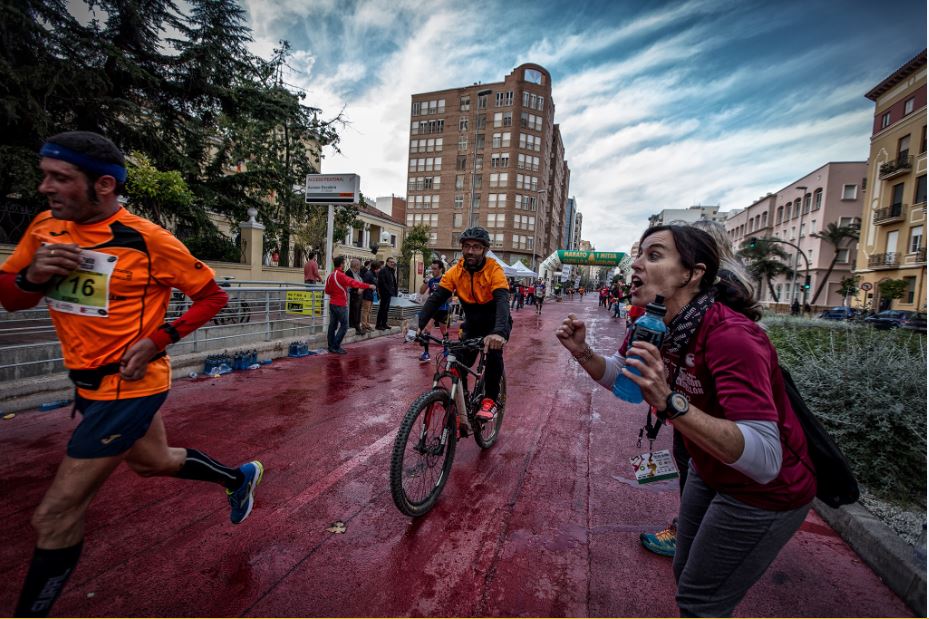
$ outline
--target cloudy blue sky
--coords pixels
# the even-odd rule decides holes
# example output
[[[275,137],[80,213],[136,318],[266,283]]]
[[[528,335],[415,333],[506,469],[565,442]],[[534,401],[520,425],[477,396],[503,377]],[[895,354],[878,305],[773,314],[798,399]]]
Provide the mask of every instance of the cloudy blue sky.
[[[862,95],[926,46],[926,4],[924,0],[783,0],[779,2],[731,0],[573,2],[480,0],[370,0],[243,0],[255,38],[253,49],[267,58],[279,39],[289,39],[295,51],[289,81],[306,89],[309,102],[333,116],[342,110],[351,123],[342,133],[341,154],[327,151],[323,172],[357,172],[367,195],[405,194],[410,94],[482,82],[497,82],[523,61],[544,65],[553,75],[554,100],[572,173],[570,190],[584,215],[584,237],[601,250],[627,251],[647,223],[648,216],[664,208],[685,208],[693,204],[720,204],[723,211],[744,207],[766,193],[776,191],[828,161],[866,160],[874,106]]]

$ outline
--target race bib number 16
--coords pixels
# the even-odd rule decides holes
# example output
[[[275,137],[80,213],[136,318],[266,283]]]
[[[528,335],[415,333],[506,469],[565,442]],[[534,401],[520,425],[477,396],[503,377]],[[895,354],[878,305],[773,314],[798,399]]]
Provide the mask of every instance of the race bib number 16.
[[[88,250],[82,250],[79,267],[49,290],[46,296],[49,307],[57,311],[92,317],[108,317],[109,292],[110,280],[117,260],[117,256]]]

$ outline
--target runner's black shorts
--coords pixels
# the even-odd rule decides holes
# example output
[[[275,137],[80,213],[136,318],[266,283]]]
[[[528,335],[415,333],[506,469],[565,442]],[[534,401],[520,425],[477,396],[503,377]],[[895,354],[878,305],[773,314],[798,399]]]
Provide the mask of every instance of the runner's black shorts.
[[[165,401],[168,395],[168,391],[157,394],[140,397],[108,401],[87,399],[80,396],[76,397],[76,409],[82,414],[82,420],[74,431],[67,447],[67,456],[77,459],[88,459],[115,456],[126,452],[140,439],[146,434],[155,415]]]

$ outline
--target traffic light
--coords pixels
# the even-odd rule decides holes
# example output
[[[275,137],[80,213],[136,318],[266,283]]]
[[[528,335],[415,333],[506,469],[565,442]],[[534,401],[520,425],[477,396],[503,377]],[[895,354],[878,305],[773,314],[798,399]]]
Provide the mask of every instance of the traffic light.
[[[754,237],[749,237],[748,242],[748,247],[753,250],[757,248],[758,238],[753,236]]]
[[[803,289],[808,291],[811,287],[811,277],[810,275],[806,275],[804,280]]]

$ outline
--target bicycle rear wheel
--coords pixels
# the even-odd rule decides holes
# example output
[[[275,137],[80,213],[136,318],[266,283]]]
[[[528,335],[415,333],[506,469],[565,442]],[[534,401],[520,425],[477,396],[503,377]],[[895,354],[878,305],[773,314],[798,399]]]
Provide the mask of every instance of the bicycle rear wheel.
[[[390,469],[390,486],[393,499],[398,509],[407,516],[414,517],[422,516],[434,506],[445,485],[453,462],[457,440],[455,406],[446,389],[435,389],[425,393],[414,402],[404,417],[397,435],[392,453]]]
[[[507,397],[505,375],[502,375],[500,381],[500,389],[497,402],[498,408],[496,416],[491,421],[482,421],[476,418],[474,421],[474,434],[475,440],[481,449],[487,449],[493,446],[499,435],[499,431],[502,424],[505,411]]]

